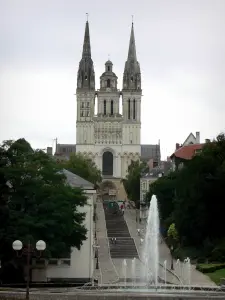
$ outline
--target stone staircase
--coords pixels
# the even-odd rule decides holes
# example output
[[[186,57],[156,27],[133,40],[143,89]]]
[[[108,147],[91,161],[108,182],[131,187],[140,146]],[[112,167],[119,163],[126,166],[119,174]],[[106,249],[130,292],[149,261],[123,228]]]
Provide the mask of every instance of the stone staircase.
[[[133,259],[135,256],[135,258],[139,258],[138,254],[133,238],[131,238],[126,222],[120,211],[114,212],[116,211],[111,209],[106,205],[104,205],[105,217],[107,232],[107,234],[109,241],[111,258],[128,259],[128,258]],[[112,243],[112,238],[116,238],[116,243]]]

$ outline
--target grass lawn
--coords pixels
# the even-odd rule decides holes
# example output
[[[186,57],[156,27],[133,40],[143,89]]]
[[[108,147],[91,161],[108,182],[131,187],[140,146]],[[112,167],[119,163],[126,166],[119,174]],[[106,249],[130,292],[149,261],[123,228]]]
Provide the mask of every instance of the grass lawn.
[[[223,269],[221,269],[214,272],[213,273],[209,273],[205,274],[205,275],[209,276],[212,281],[219,285],[220,284],[220,280],[221,278],[225,278],[225,268]]]

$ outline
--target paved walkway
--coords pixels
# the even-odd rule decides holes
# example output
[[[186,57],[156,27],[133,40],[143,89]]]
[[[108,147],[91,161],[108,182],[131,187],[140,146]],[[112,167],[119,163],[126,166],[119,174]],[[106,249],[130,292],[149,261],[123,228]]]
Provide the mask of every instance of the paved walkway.
[[[137,228],[145,231],[145,225],[136,223],[136,213],[135,209],[127,209],[125,212],[125,219],[128,225],[129,230],[131,235],[135,240],[136,246],[139,252],[139,256],[141,257],[142,246],[140,244],[140,237],[137,232]],[[191,285],[208,286],[216,286],[216,284],[211,281],[209,277],[196,270],[195,265],[191,265]],[[168,268],[170,268],[171,258],[170,251],[165,242],[159,243],[160,262],[162,265],[166,259]],[[187,276],[186,277],[187,272],[185,272],[185,267],[184,263],[177,264],[175,260],[173,262],[174,268],[174,272],[181,280],[183,284],[189,284]],[[178,280],[169,272],[167,274],[167,280],[172,283],[179,284]]]
[[[103,206],[101,202],[97,202],[97,206],[96,210],[97,214],[97,225],[96,223],[97,241],[99,246],[99,265],[100,269],[99,270],[95,270],[94,274],[94,278],[98,279],[99,284],[100,283],[111,283],[115,282],[119,279],[117,271],[114,265],[110,255],[107,234],[105,219],[105,216]]]

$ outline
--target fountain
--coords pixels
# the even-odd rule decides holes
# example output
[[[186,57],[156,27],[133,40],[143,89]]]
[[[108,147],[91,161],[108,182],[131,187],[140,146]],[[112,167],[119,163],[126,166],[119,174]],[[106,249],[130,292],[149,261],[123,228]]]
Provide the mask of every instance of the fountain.
[[[185,278],[187,282],[185,283],[188,284],[190,287],[191,283],[191,267],[190,258],[187,257],[184,262],[185,263],[184,267],[185,265],[185,276],[186,274]]]
[[[164,282],[166,285],[167,281],[167,260],[165,260],[163,265],[164,267]]]
[[[176,264],[178,272],[177,273],[180,278],[182,278],[183,274],[182,273],[182,269],[180,259],[177,259]]]
[[[133,258],[132,263],[132,278],[133,286],[137,285],[136,284],[136,258]]]
[[[127,278],[127,262],[125,258],[122,263],[122,267],[124,279],[124,286],[126,286]]]
[[[158,283],[159,263],[159,251],[158,247],[159,237],[159,215],[158,208],[157,199],[155,195],[153,195],[151,199],[147,223],[146,233],[144,241],[143,260],[143,268],[142,273],[144,282],[148,284],[153,284],[157,287]]]

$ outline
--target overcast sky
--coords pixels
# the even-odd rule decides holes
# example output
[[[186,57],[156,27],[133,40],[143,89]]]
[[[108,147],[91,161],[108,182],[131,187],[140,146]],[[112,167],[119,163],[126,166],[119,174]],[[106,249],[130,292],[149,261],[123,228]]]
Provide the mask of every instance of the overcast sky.
[[[182,143],[190,132],[200,131],[202,141],[207,138],[212,138],[224,130],[225,120],[225,0],[116,0],[112,1],[94,0],[0,0],[0,141],[24,137],[36,148],[45,148],[53,144],[53,139],[57,136],[59,143],[76,143],[76,77],[81,54],[87,11],[89,16],[92,56],[95,68],[97,88],[99,87],[99,77],[104,71],[104,64],[109,54],[114,66],[114,70],[119,78],[120,89],[125,60],[127,56],[131,24],[131,15],[134,15],[134,25],[138,60],[141,66],[143,95],[142,102],[142,143],[155,144],[160,139],[163,159],[172,153],[176,142]]]

